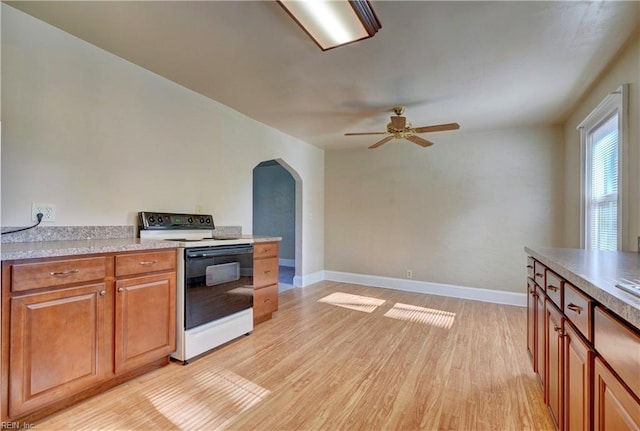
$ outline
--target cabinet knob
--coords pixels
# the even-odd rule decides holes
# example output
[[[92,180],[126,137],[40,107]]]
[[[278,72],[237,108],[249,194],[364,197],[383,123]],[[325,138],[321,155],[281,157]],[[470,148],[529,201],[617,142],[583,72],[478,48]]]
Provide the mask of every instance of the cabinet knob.
[[[103,290],[99,292],[100,296],[102,296],[106,295],[106,291]]]
[[[125,290],[125,288],[121,287],[119,287],[118,290],[118,292],[124,292]]]

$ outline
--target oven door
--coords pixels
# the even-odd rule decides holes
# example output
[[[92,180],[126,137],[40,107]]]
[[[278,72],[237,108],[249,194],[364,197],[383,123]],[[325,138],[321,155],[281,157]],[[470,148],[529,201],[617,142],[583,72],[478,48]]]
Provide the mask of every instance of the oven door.
[[[191,248],[185,249],[185,320],[184,324],[186,330],[211,322],[249,308],[253,307],[253,246],[249,244]]]

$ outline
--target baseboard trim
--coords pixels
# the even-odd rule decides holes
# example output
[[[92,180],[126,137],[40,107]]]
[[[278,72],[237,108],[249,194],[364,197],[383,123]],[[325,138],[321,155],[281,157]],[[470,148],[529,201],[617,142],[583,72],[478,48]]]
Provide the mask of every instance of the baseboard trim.
[[[305,287],[325,280],[325,271],[317,271],[317,272],[301,276],[294,276],[293,285],[297,287]]]
[[[525,293],[519,293],[487,289],[411,280],[334,271],[324,270],[324,280],[334,281],[413,292],[473,300],[492,303],[526,307],[527,298]],[[304,286],[321,280],[311,282],[311,277]],[[314,276],[320,272],[312,274]],[[306,276],[303,281],[307,281]]]
[[[295,260],[293,259],[288,259],[280,258],[279,261],[279,266],[294,267],[295,267]]]

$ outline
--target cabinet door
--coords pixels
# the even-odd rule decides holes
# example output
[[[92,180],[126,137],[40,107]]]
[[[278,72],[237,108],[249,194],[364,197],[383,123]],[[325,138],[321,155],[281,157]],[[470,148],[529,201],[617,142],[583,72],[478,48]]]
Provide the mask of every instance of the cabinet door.
[[[104,321],[106,285],[101,283],[78,287],[11,298],[10,344],[9,413],[10,417],[18,417],[52,402],[63,399],[96,383],[101,379],[102,371],[109,364],[102,364],[99,359],[104,347]]]
[[[640,430],[640,404],[636,398],[619,382],[617,378],[602,361],[599,357],[596,357],[594,363],[594,431],[636,431]]]
[[[564,354],[564,392],[565,406],[564,411],[565,425],[564,429],[568,431],[577,431],[590,430],[592,421],[591,374],[594,352],[573,327],[572,325],[565,321]]]
[[[527,279],[527,287],[528,291],[527,296],[527,350],[532,362],[533,370],[537,372],[538,368],[537,365],[536,338],[536,297],[535,284],[532,279]]]
[[[176,312],[176,294],[175,279],[177,275],[173,272],[118,281],[116,282],[115,349],[115,372],[118,373],[138,367],[154,360],[167,356],[175,350]]]
[[[543,389],[544,398],[546,403],[547,398],[546,387],[547,386],[546,379],[547,379],[546,374],[545,352],[546,346],[546,330],[545,307],[544,302],[545,296],[542,290],[538,287],[536,287],[536,355],[537,373]]]
[[[563,401],[562,394],[563,390],[562,379],[563,360],[562,356],[563,350],[563,321],[561,313],[553,303],[547,298],[545,302],[546,312],[545,310],[547,334],[546,340],[547,344],[546,354],[547,390],[547,405],[557,430],[560,429],[563,422]]]

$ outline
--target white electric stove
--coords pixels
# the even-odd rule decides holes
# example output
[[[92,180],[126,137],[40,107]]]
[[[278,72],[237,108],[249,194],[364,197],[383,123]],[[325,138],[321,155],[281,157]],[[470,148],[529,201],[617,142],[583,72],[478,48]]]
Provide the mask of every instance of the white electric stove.
[[[212,215],[147,212],[139,212],[139,235],[141,239],[175,241],[178,247],[177,270],[177,314],[176,351],[172,357],[186,364],[189,360],[238,337],[250,333],[253,329],[253,240],[249,238],[213,235],[215,228]]]

